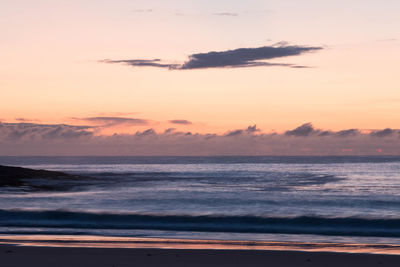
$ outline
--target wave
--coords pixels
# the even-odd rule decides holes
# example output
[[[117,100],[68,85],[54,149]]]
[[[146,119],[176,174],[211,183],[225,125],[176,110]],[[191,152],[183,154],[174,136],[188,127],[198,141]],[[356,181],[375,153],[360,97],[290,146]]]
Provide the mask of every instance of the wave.
[[[331,218],[307,216],[297,217],[268,217],[246,216],[219,216],[215,215],[205,216],[172,215],[138,214],[99,213],[66,211],[62,210],[37,211],[15,210],[0,210],[0,227],[7,227],[63,228],[88,229],[120,229],[184,231],[209,232],[259,233],[304,234],[332,235],[341,236],[364,236],[387,237],[400,237],[400,219],[395,218],[381,219],[358,218],[350,217]]]

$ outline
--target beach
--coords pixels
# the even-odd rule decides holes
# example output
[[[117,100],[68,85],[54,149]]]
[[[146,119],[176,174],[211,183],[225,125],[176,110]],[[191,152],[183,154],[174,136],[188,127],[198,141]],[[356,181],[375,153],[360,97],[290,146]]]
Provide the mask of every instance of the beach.
[[[252,266],[289,267],[296,266],[301,267],[324,266],[328,267],[345,266],[362,266],[366,267],[373,266],[399,266],[400,260],[400,255],[365,254],[349,253],[315,252],[283,251],[234,250],[192,249],[148,249],[109,248],[55,247],[40,247],[22,246],[0,245],[0,267],[21,267],[25,266],[34,267],[101,267],[144,266],[148,267],[157,266],[216,266],[220,267],[229,266]]]
[[[36,267],[51,267],[55,266],[66,267],[84,267],[153,266],[220,266],[272,266],[280,267],[305,266],[309,267],[316,266],[398,266],[400,261],[400,250],[398,245],[322,243],[278,242],[268,242],[205,240],[113,237],[87,236],[77,236],[13,235],[7,236],[3,234],[0,238],[0,267]]]
[[[80,157],[48,158],[38,157],[22,158],[2,157],[3,164],[24,168],[4,167],[0,191],[0,267],[13,266],[74,266],[179,266],[397,266],[400,262],[400,208],[398,170],[400,166],[400,157],[194,157],[190,158],[170,157],[155,158],[141,157]]]

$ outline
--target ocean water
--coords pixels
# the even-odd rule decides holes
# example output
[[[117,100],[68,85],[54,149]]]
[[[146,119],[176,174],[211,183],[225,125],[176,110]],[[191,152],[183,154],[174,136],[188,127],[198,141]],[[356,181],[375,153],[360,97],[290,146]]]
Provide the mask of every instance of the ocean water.
[[[0,165],[10,165],[59,171],[82,176],[78,179],[41,179],[29,180],[25,186],[15,187],[0,187],[0,235],[84,235],[130,237],[271,241],[325,242],[400,244],[400,157],[0,157]]]

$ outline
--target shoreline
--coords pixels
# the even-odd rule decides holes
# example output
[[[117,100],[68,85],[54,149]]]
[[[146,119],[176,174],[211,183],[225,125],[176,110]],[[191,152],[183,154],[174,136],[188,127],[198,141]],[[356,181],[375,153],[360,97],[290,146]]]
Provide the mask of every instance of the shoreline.
[[[42,247],[7,245],[1,244],[0,249],[0,266],[33,267],[71,267],[97,267],[144,266],[148,267],[159,266],[217,266],[221,267],[234,266],[248,266],[253,267],[264,266],[289,267],[293,266],[302,267],[318,267],[322,266],[331,267],[341,266],[390,267],[398,266],[400,261],[400,255],[395,255],[325,252],[315,252],[272,250],[240,250],[206,249],[167,249],[145,248],[96,248],[74,247]]]
[[[29,247],[47,247],[70,248],[85,248],[122,249],[179,249],[184,250],[188,249],[203,250],[233,250],[270,251],[287,251],[310,252],[346,253],[351,254],[360,253],[390,255],[396,255],[400,257],[400,244],[347,243],[329,242],[310,242],[288,241],[261,241],[239,240],[221,240],[199,239],[171,238],[147,237],[126,237],[108,236],[86,235],[44,235],[0,234],[0,245],[8,246]]]

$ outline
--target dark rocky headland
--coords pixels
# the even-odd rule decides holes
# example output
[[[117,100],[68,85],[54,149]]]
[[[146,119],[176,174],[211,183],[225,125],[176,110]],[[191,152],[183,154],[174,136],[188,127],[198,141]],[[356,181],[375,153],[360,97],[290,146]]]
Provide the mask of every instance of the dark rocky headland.
[[[59,180],[80,180],[84,177],[77,175],[73,175],[57,171],[39,170],[32,169],[19,167],[7,166],[0,165],[0,187],[6,187],[4,186],[13,187],[29,187],[33,189],[56,189],[57,186],[51,185],[38,185],[35,183],[30,183],[30,180],[39,179],[52,180],[50,181]]]

